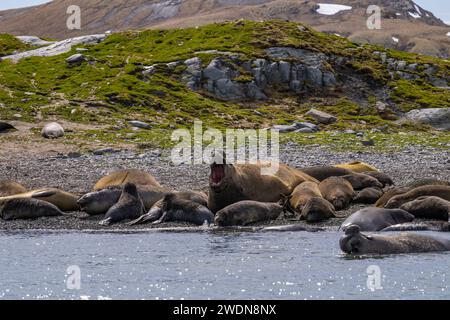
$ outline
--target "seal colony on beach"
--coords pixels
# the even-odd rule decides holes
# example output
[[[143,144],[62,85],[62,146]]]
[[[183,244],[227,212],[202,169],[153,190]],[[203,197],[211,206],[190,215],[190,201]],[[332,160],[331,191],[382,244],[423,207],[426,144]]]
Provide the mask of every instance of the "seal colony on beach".
[[[450,231],[450,186],[444,181],[423,179],[406,187],[393,187],[394,182],[390,176],[363,162],[355,162],[333,166],[318,166],[299,169],[280,163],[276,163],[277,171],[267,174],[262,174],[269,164],[262,162],[247,164],[230,164],[224,159],[215,158],[210,167],[208,194],[198,191],[178,191],[162,186],[149,172],[133,169],[118,170],[107,174],[95,183],[90,192],[80,195],[55,188],[41,188],[28,191],[26,187],[15,181],[5,180],[0,182],[0,217],[4,220],[33,219],[66,215],[73,211],[84,211],[88,217],[98,216],[100,224],[105,227],[119,222],[130,226],[149,223],[159,225],[170,222],[183,222],[199,226],[214,224],[216,228],[227,227],[250,226],[275,220],[304,221],[312,226],[299,223],[281,226],[258,228],[254,231],[293,232],[312,232],[324,230],[313,225],[336,217],[342,218],[339,212],[354,203],[369,205],[347,217],[339,229],[345,234],[341,240],[341,248],[345,253],[355,254],[388,253],[445,250],[447,246],[441,243],[434,234]],[[431,235],[427,238],[407,234],[401,237],[376,234],[380,232],[384,234],[389,231],[403,231],[407,232],[430,231]],[[364,244],[372,237],[378,241],[379,247],[373,247],[372,243]],[[417,245],[402,245],[404,241],[417,241]],[[360,232],[370,232],[376,235],[365,235]],[[432,245],[422,244],[428,239]]]

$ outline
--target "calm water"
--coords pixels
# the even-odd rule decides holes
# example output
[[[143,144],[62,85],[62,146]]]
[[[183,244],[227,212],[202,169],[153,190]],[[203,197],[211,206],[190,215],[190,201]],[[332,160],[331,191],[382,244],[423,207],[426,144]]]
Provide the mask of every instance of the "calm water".
[[[236,299],[424,299],[450,299],[450,253],[434,253],[415,255],[403,255],[350,259],[341,254],[338,245],[339,234],[334,232],[320,233],[169,233],[157,232],[135,233],[80,233],[76,232],[54,233],[43,232],[9,233],[2,232],[0,236],[0,298],[5,299]],[[367,288],[367,267],[377,265],[381,270],[381,285],[383,289],[372,291]],[[73,265],[79,266],[81,273],[80,289],[67,290],[67,268]]]

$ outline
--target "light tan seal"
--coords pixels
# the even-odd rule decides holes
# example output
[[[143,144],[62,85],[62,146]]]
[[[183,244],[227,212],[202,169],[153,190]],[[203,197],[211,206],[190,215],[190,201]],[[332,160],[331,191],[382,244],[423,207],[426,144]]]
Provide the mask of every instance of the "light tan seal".
[[[79,198],[78,196],[55,188],[42,188],[19,194],[11,195],[13,196],[0,197],[0,204],[5,201],[12,199],[27,199],[31,198],[48,202],[57,206],[60,210],[65,211],[78,211],[79,209],[77,202]]]
[[[0,197],[8,196],[27,192],[27,189],[23,186],[17,182],[9,180],[1,180],[0,183]]]
[[[378,169],[371,165],[360,161],[355,161],[349,163],[339,164],[335,165],[335,167],[347,169],[354,172],[359,173],[361,173],[369,171],[379,171]]]
[[[215,218],[215,224],[222,227],[231,226],[244,226],[258,222],[277,219],[283,211],[283,207],[279,204],[275,203],[265,203],[247,200],[235,203],[224,208],[217,212]]]
[[[348,207],[355,195],[355,192],[351,184],[345,179],[341,177],[330,177],[319,183],[319,187],[320,191],[324,198],[328,201],[334,206],[336,210],[342,210]]]
[[[311,197],[304,206],[301,213],[301,219],[305,220],[311,223],[315,223],[330,219],[331,218],[335,218],[335,209],[333,205],[328,201],[321,197]]]
[[[424,196],[435,196],[441,198],[445,200],[450,201],[450,186],[438,185],[427,185],[425,186],[419,187],[411,190],[403,194],[398,195],[393,197],[389,200],[385,206],[387,208],[399,208],[404,204],[411,201]]]
[[[129,182],[139,186],[148,185],[161,187],[160,185],[152,175],[146,172],[140,170],[134,169],[129,169],[125,170],[116,171],[102,178],[96,183],[94,187],[94,191],[106,188],[112,186],[122,186]]]
[[[307,181],[318,182],[316,179],[308,175],[297,169],[293,168],[281,163],[278,164],[278,169],[276,173],[271,175],[264,175],[262,169],[268,165],[267,163],[259,162],[255,164],[227,164],[226,161],[220,159],[220,161],[215,161],[211,166],[211,172],[209,180],[209,192],[208,207],[214,213],[227,206],[234,203],[245,200],[251,200],[261,202],[277,202],[282,198],[282,194],[287,195],[291,194],[295,187],[301,183]]]
[[[322,198],[322,195],[319,189],[318,183],[309,181],[307,181],[300,184],[293,190],[292,194],[288,197],[289,203],[289,209],[294,212],[298,213],[302,213],[303,208],[306,204],[311,198],[316,197]]]

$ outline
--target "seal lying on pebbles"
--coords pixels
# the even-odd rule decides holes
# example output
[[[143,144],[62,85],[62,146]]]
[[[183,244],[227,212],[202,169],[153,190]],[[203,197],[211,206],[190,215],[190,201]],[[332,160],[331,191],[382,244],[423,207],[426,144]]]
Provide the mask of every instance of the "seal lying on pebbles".
[[[107,225],[118,222],[128,219],[135,219],[144,214],[145,210],[143,203],[139,196],[136,185],[132,183],[126,183],[124,187],[121,195],[118,202],[114,206],[109,209],[105,215],[105,219],[100,222],[101,225]]]
[[[56,206],[50,203],[43,201],[30,198],[24,198],[20,199],[12,199],[4,201],[0,204],[0,215],[4,220],[27,219],[33,219],[41,217],[55,216],[59,216],[63,214]]]
[[[326,179],[319,184],[319,189],[324,198],[332,204],[336,210],[341,210],[346,208],[349,206],[351,201],[355,196],[355,192],[352,186],[348,181],[341,177],[331,177]]]
[[[348,175],[352,173],[352,171],[344,168],[340,168],[332,166],[313,166],[315,167],[310,167],[299,169],[303,172],[313,177],[319,181],[322,181],[330,177],[335,176],[343,176]]]
[[[222,227],[229,226],[245,226],[257,222],[277,219],[283,211],[283,207],[279,204],[275,203],[265,203],[249,200],[248,200],[235,203],[224,208],[217,212],[215,218],[215,224]]]
[[[443,185],[450,186],[450,182],[437,179],[429,178],[423,178],[425,179],[421,179],[415,180],[407,184],[406,187],[412,189],[423,186],[430,185]]]
[[[369,235],[362,234],[359,226],[355,225],[349,225],[339,242],[341,250],[348,254],[354,255],[377,254],[391,254],[412,253],[446,251],[450,250],[450,238],[443,237],[439,234],[402,233],[398,235],[387,235],[383,234]]]
[[[165,196],[162,202],[162,209],[163,213],[161,217],[156,221],[152,224],[159,224],[165,222],[174,221],[178,221],[189,222],[198,225],[202,225],[206,222],[209,226],[213,222],[214,216],[212,212],[205,206],[192,201],[181,199],[174,193],[172,193]]]
[[[371,207],[360,210],[354,213],[345,220],[340,227],[340,230],[345,230],[348,226],[353,225],[358,225],[362,231],[379,231],[384,229],[390,226],[403,223],[410,222],[414,220],[414,216],[406,211],[399,209],[386,209]]]
[[[24,187],[20,184],[14,181],[6,180],[1,180],[0,183],[0,197],[8,196],[27,192],[26,188]]]
[[[382,185],[383,188],[387,186],[395,185],[394,184],[394,182],[392,178],[386,174],[381,172],[373,171],[366,171],[362,173],[365,174],[377,179]]]
[[[379,188],[373,187],[369,188],[366,188],[362,190],[358,193],[354,199],[354,203],[372,204],[376,203],[382,196],[383,194],[383,190]]]
[[[149,211],[149,212],[130,222],[129,225],[143,224],[146,223],[153,222],[160,219],[164,212],[163,209],[163,198],[154,204]],[[184,200],[199,204],[199,205],[207,207],[207,202],[208,198],[206,194],[202,192],[188,191],[182,192],[172,192],[175,198],[171,200],[175,202],[178,200]]]
[[[380,208],[384,208],[384,207],[389,200],[393,197],[397,195],[405,193],[411,190],[410,188],[392,188],[388,190],[376,201],[375,206]]]
[[[446,232],[450,232],[450,223],[442,221],[431,221],[427,222],[417,222],[405,223],[391,226],[381,230],[382,232],[405,231],[427,231]]]
[[[373,171],[377,172],[380,171],[376,168],[366,163],[358,161],[354,161],[356,162],[353,162],[341,164],[334,165],[335,167],[340,168],[348,169],[349,170],[357,173],[361,173],[369,171]]]
[[[226,164],[225,159],[217,159],[211,166],[211,172],[209,180],[209,194],[208,207],[212,212],[216,212],[229,205],[244,200],[250,200],[264,202],[278,202],[281,198],[282,194],[287,195],[291,194],[295,187],[301,183],[307,181],[318,182],[317,180],[301,171],[280,163],[235,164]],[[279,167],[275,174],[264,174],[263,170],[269,168],[270,165]]]
[[[288,198],[288,202],[286,204],[292,212],[301,213],[303,208],[310,199],[314,197],[323,197],[318,187],[318,183],[314,182],[307,181],[300,184],[294,189],[292,193]]]
[[[59,124],[55,122],[53,122],[45,125],[41,132],[42,136],[43,137],[49,139],[54,139],[59,138],[64,136],[64,131],[63,127]]]
[[[122,193],[122,186],[111,186],[104,189],[88,193],[84,195],[78,200],[78,204],[82,210],[90,215],[105,214],[113,205],[117,203]],[[166,194],[170,192],[169,190],[163,187],[148,185],[143,186],[137,185],[137,188],[139,195],[143,202],[146,209],[150,209],[156,202],[163,198]]]
[[[412,214],[417,218],[432,219],[445,221],[449,221],[450,207],[450,201],[448,201],[438,197],[430,196],[432,197],[420,197],[413,201],[405,203],[400,208]]]
[[[57,206],[60,210],[65,211],[76,211],[80,209],[77,203],[79,197],[73,194],[54,188],[41,188],[43,189],[38,189],[27,192],[4,197],[0,197],[0,204],[6,200],[15,199],[24,199],[31,198],[40,200],[48,202]]]
[[[399,208],[404,204],[408,202],[412,201],[420,197],[427,196],[435,196],[441,198],[445,200],[450,201],[450,186],[438,185],[427,185],[425,186],[419,187],[411,190],[407,192],[393,197],[386,203],[385,208]]]
[[[323,228],[310,227],[299,224],[293,224],[291,225],[279,226],[269,227],[265,227],[259,230],[259,231],[266,232],[296,232],[300,231],[313,232],[325,231],[324,230]]]
[[[383,186],[377,179],[368,175],[360,173],[354,173],[347,175],[341,177],[348,181],[349,181],[352,186],[354,190],[361,190],[365,188],[373,187],[382,188]]]
[[[319,222],[330,219],[335,217],[335,209],[333,205],[328,201],[321,197],[311,197],[302,209],[300,219],[305,220],[311,223]]]
[[[161,187],[161,186],[152,175],[143,171],[134,169],[124,170],[116,171],[102,178],[96,183],[94,187],[94,191],[100,190],[112,186],[122,186],[129,182],[139,186],[147,185]]]

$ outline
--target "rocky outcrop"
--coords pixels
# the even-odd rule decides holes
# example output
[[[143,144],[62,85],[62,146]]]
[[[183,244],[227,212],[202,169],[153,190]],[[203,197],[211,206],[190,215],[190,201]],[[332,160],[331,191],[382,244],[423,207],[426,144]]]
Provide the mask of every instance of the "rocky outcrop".
[[[50,45],[55,42],[53,41],[47,41],[35,36],[17,36],[16,38],[23,42],[32,46],[45,46]]]
[[[443,130],[450,130],[450,108],[432,108],[428,109],[416,109],[409,112],[404,117],[409,120],[426,124],[430,125],[438,129]]]
[[[228,101],[239,100],[262,100],[267,99],[265,91],[271,87],[276,87],[282,90],[292,91],[296,93],[304,92],[311,88],[315,89],[335,86],[337,82],[335,74],[326,67],[327,57],[323,54],[311,52],[306,50],[284,47],[266,49],[267,59],[242,60],[241,55],[229,53],[213,59],[206,67],[202,67],[202,61],[196,57],[184,61],[186,69],[182,76],[182,81],[192,90],[205,90],[220,99]]]
[[[96,44],[101,42],[105,40],[107,36],[106,34],[99,34],[97,35],[91,35],[72,38],[61,41],[56,42],[50,45],[33,50],[23,52],[7,56],[0,58],[3,60],[10,59],[16,62],[24,58],[36,56],[42,57],[45,56],[53,56],[69,52],[72,48],[72,46],[86,44]]]
[[[306,113],[306,115],[310,116],[318,122],[322,124],[329,124],[337,121],[337,118],[334,116],[319,110],[313,108]]]

